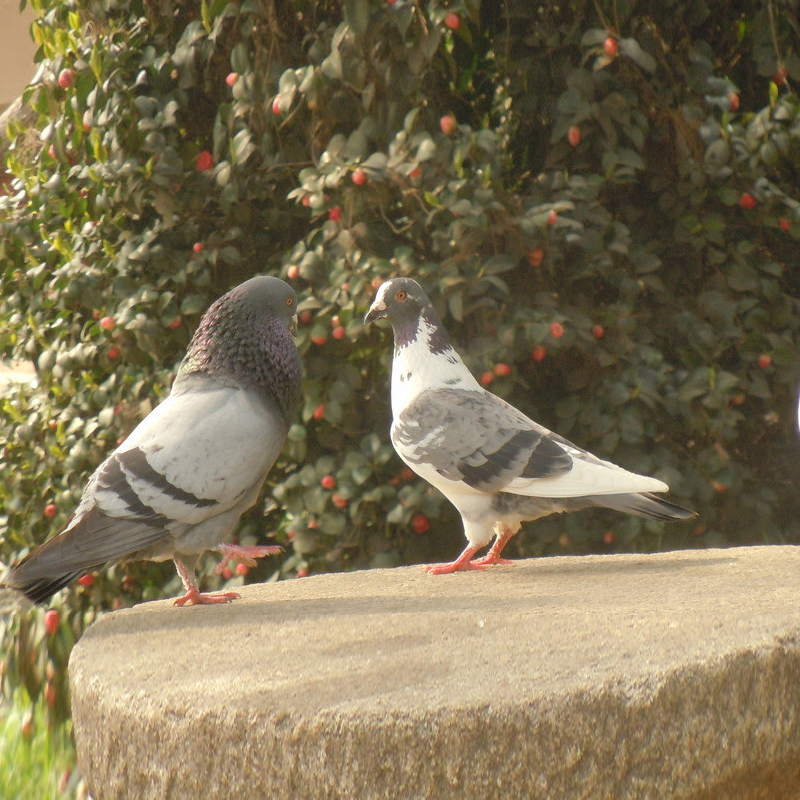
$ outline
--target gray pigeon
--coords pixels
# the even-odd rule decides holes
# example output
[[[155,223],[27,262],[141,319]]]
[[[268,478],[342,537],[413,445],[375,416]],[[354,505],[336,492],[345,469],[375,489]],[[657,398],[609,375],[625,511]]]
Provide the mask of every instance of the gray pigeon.
[[[588,507],[607,507],[648,518],[664,520],[693,518],[696,514],[650,494],[668,491],[668,486],[658,479],[635,474],[594,456],[526,417],[523,413],[479,385],[453,347],[431,303],[419,285],[411,278],[398,278],[381,284],[364,323],[388,317],[393,327],[395,343],[391,384],[392,419],[391,440],[399,456],[412,470],[442,492],[461,514],[468,545],[452,563],[426,566],[428,573],[440,574],[512,563],[500,557],[504,547],[524,521]],[[495,538],[486,556],[475,559],[475,554]]]
[[[81,574],[115,562],[144,559],[173,560],[187,592],[175,604],[221,603],[239,597],[235,592],[201,593],[196,582],[195,563],[204,550],[215,549],[224,554],[218,572],[230,558],[253,565],[253,559],[281,551],[277,546],[242,547],[222,542],[232,533],[241,515],[255,503],[266,477],[281,450],[300,399],[301,361],[291,335],[296,332],[296,293],[279,278],[262,276],[246,281],[216,301],[204,315],[192,339],[168,397],[151,412],[91,476],[78,506],[65,528],[14,566],[5,585],[22,592],[33,602],[42,603]]]

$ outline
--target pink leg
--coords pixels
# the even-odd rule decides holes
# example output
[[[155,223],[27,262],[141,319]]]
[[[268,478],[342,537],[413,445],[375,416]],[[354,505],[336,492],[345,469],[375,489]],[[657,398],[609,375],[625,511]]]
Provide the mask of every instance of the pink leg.
[[[265,546],[240,546],[228,543],[220,543],[215,549],[223,554],[223,558],[219,563],[214,570],[216,574],[221,574],[230,560],[246,564],[249,568],[256,566],[256,559],[277,554],[283,552],[283,548],[277,545]]]
[[[197,586],[194,569],[190,568],[179,559],[174,557],[176,569],[186,590],[186,594],[175,599],[174,605],[181,607],[185,605],[226,603],[231,600],[240,598],[239,594],[235,592],[201,593]]]
[[[502,526],[489,552],[484,557],[471,561],[472,567],[484,567],[494,565],[512,565],[513,561],[509,559],[502,559],[500,555],[504,547],[516,532],[515,530],[506,526]]]
[[[482,547],[468,545],[458,558],[453,562],[442,564],[427,565],[422,567],[426,572],[434,575],[447,574],[459,571],[477,570],[484,569],[485,566],[474,561],[471,561],[472,557]]]

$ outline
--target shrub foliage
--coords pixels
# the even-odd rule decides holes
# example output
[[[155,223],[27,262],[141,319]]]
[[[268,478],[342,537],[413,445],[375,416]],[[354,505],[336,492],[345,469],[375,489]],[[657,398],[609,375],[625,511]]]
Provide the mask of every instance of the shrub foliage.
[[[88,474],[164,394],[199,316],[216,296],[256,272],[279,274],[299,289],[305,400],[282,458],[269,478],[266,500],[240,528],[244,540],[276,536],[287,555],[228,582],[452,557],[464,546],[457,517],[441,497],[401,467],[388,442],[390,332],[364,330],[361,320],[379,282],[397,274],[414,275],[427,289],[469,366],[487,386],[545,424],[605,458],[668,481],[674,499],[700,511],[698,524],[665,526],[601,512],[540,521],[509,545],[520,554],[603,552],[799,540],[796,395],[800,330],[800,108],[794,87],[800,78],[795,0],[753,4],[576,0],[559,5],[469,0],[201,0],[31,0],[40,69],[24,98],[39,120],[34,128],[10,121],[7,195],[0,200],[3,295],[0,301],[0,354],[36,364],[37,383],[4,392],[0,425],[2,558],[11,563],[66,522]],[[39,611],[18,612],[5,620],[5,683],[49,695],[53,720],[67,712],[63,668],[71,643],[99,610],[175,593],[177,581],[168,565],[122,565],[97,575],[55,601],[63,616],[56,635],[46,634]]]

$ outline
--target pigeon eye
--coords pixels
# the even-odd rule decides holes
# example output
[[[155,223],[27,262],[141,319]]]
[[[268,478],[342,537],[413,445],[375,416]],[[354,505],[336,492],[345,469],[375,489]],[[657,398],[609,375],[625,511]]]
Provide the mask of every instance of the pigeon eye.
[[[290,297],[286,299],[286,306],[292,306],[294,303],[294,299]]]
[[[407,297],[407,293],[406,291],[401,289],[401,290],[397,291],[396,296],[395,294],[395,299],[400,302],[404,302],[405,301]]]

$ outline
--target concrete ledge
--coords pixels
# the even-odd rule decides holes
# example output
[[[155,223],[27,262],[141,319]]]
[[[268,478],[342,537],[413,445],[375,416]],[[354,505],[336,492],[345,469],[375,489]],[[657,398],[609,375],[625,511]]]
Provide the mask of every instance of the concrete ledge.
[[[107,615],[88,630],[73,652],[70,664],[75,736],[79,762],[97,798],[437,798],[642,798],[775,798],[800,796],[800,548],[763,547],[659,554],[538,559],[484,572],[431,577],[415,567],[330,575],[244,588],[242,600],[226,606],[174,609],[169,602],[151,603]]]

